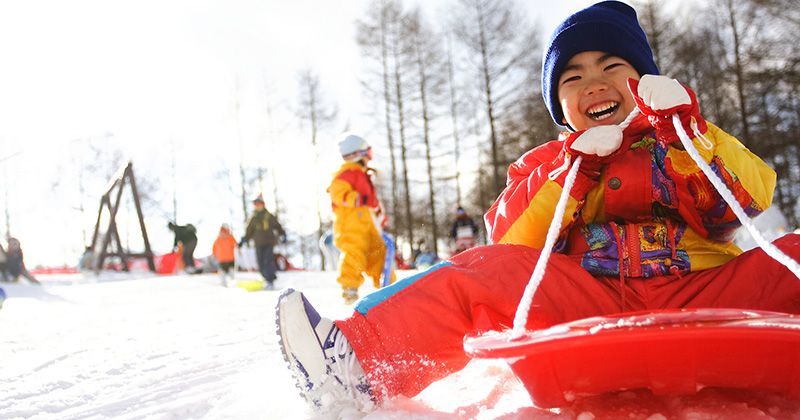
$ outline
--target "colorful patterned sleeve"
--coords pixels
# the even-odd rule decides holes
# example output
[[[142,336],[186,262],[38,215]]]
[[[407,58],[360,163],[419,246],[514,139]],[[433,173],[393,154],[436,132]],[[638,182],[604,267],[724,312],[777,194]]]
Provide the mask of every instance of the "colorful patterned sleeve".
[[[770,206],[776,182],[776,173],[757,156],[751,152],[735,138],[709,122],[708,129],[704,136],[710,144],[703,145],[707,142],[693,139],[694,145],[703,158],[731,191],[738,202],[750,217],[754,217]],[[679,211],[681,215],[693,229],[701,235],[710,239],[722,241],[730,241],[740,224],[734,213],[699,168],[686,151],[670,147],[666,160],[666,167],[674,181],[679,195]]]
[[[548,229],[551,221],[566,178],[566,170],[553,180],[549,179],[549,174],[561,166],[564,161],[561,141],[551,141],[526,153],[509,167],[506,187],[484,217],[491,241],[500,244],[520,244],[539,249],[543,247]],[[570,193],[570,197],[562,224],[563,233],[575,219],[588,191],[598,183],[580,172]]]

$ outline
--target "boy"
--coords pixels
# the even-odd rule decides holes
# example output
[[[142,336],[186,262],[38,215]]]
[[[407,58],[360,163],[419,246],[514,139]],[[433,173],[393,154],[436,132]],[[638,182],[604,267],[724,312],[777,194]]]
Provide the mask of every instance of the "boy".
[[[526,328],[537,329],[580,318],[636,310],[690,307],[732,307],[800,313],[800,281],[759,249],[742,254],[730,240],[739,222],[681,146],[668,116],[677,113],[701,154],[722,178],[751,216],[770,206],[776,174],[730,135],[702,119],[694,93],[673,80],[659,75],[648,43],[632,8],[615,0],[595,4],[571,16],[556,29],[545,52],[542,76],[543,97],[555,122],[571,129],[558,138],[526,153],[509,168],[507,187],[485,216],[494,245],[469,250],[434,268],[362,299],[351,318],[334,323],[318,316],[299,291],[287,291],[279,302],[279,326],[285,353],[309,401],[318,407],[335,397],[367,410],[383,398],[398,395],[413,396],[434,381],[462,368],[468,361],[461,344],[465,334],[479,330],[510,328],[519,302],[542,247],[567,172],[559,169],[574,155],[584,158],[570,197],[558,241],[532,305]],[[794,259],[800,258],[800,238],[789,234],[775,242]],[[636,107],[642,112],[621,134],[617,127]],[[311,345],[318,335],[323,345]]]
[[[218,236],[213,243],[212,253],[220,267],[220,274],[222,285],[228,287],[228,277],[234,277],[230,270],[234,267],[235,259],[235,249],[237,242],[231,233],[229,225],[225,223],[221,225]]]
[[[339,143],[339,150],[344,162],[334,175],[333,179],[327,191],[330,195],[334,218],[333,226],[335,247],[340,251],[338,283],[342,286],[342,296],[346,304],[351,304],[358,299],[358,289],[364,281],[362,272],[371,277],[376,288],[380,287],[380,280],[384,265],[387,250],[379,230],[386,221],[370,175],[375,171],[367,166],[372,157],[371,146],[359,135],[345,133]]]
[[[257,264],[260,272],[266,283],[265,287],[270,290],[274,289],[274,283],[277,278],[277,267],[274,254],[274,247],[279,239],[282,243],[286,243],[286,233],[281,225],[278,221],[276,216],[272,215],[266,208],[262,194],[259,194],[253,201],[254,211],[248,221],[245,234],[237,245],[241,248],[251,239],[255,241],[256,250]]]

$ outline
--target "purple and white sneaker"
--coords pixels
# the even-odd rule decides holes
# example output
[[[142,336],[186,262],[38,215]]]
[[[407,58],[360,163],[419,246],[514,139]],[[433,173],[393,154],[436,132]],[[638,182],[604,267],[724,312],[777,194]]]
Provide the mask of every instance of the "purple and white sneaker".
[[[326,412],[332,409],[350,407],[366,413],[375,409],[375,403],[368,380],[347,339],[331,320],[321,317],[301,292],[291,289],[285,289],[278,299],[276,319],[280,345],[285,359],[291,370],[303,397],[317,410]]]

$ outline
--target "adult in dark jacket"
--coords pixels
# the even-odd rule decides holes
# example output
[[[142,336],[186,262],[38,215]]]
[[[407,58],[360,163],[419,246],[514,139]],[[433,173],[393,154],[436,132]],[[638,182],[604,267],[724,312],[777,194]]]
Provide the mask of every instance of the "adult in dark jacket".
[[[174,232],[175,237],[173,245],[173,249],[177,249],[178,244],[181,243],[183,247],[182,254],[182,260],[184,263],[186,272],[191,273],[195,273],[196,271],[193,254],[197,244],[196,228],[192,224],[178,225],[172,222],[168,222],[168,228]]]
[[[465,211],[461,206],[458,206],[456,217],[451,228],[450,236],[455,245],[455,253],[458,253],[475,246],[475,244],[478,232],[478,227],[474,221]]]
[[[248,221],[245,234],[241,239],[239,243],[240,248],[252,238],[255,244],[258,267],[261,274],[267,283],[267,288],[272,288],[273,284],[277,277],[276,274],[277,269],[273,249],[280,239],[281,243],[286,241],[286,234],[276,217],[266,210],[264,200],[260,193],[257,198],[253,200],[254,212]]]

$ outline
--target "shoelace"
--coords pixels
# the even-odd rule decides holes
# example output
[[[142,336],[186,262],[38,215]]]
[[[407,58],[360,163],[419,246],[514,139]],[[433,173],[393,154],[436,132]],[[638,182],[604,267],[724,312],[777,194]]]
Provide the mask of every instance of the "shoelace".
[[[333,365],[333,369],[336,376],[345,388],[352,399],[361,403],[366,403],[363,393],[359,391],[358,386],[361,385],[363,373],[359,376],[355,370],[362,370],[354,353],[351,346],[342,332],[337,328],[334,335],[333,348],[336,361]]]

